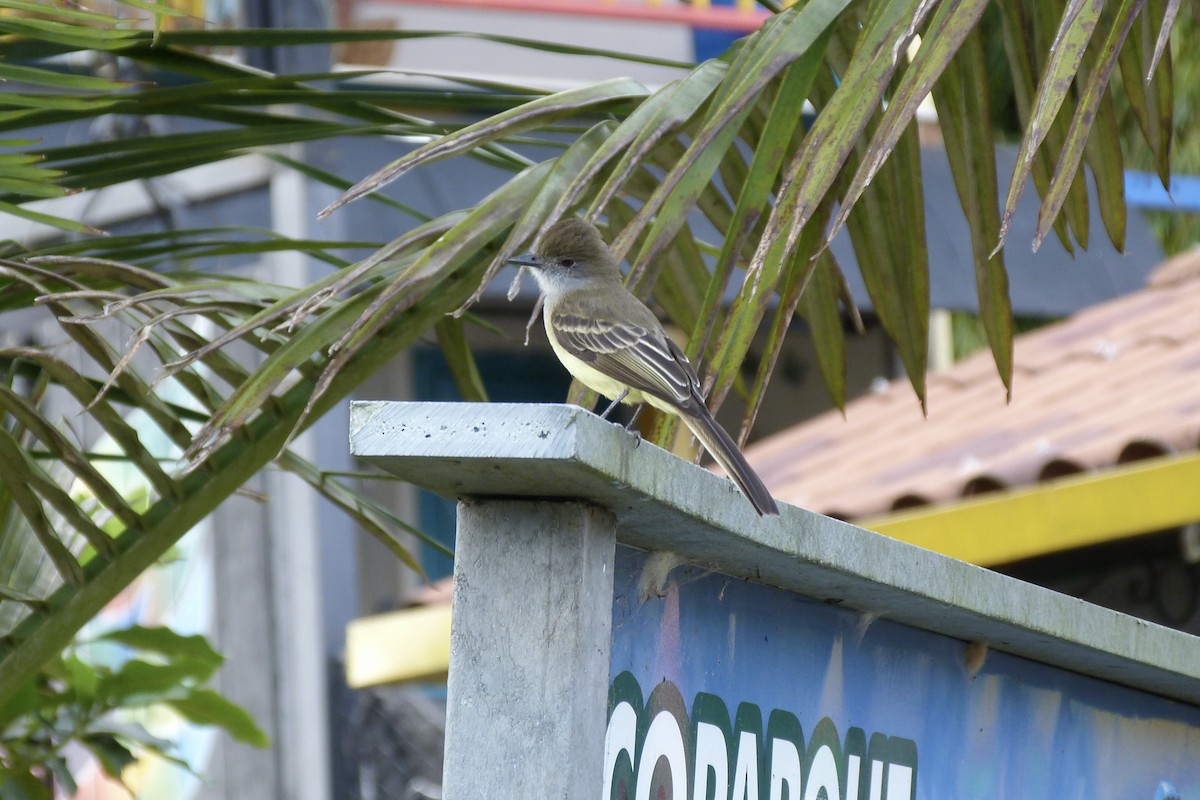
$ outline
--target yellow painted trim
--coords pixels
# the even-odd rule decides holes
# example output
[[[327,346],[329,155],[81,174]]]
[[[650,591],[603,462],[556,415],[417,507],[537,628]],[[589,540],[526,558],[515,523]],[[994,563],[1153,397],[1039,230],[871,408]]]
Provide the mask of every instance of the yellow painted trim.
[[[964,561],[989,566],[1110,541],[1200,521],[1200,452],[1145,460],[1101,472],[1066,477],[1027,488],[988,494],[951,505],[920,508],[855,523],[861,526]]]
[[[354,620],[347,626],[346,657],[347,682],[352,689],[405,681],[444,681],[448,670],[450,646],[450,606],[446,604],[408,609]]]

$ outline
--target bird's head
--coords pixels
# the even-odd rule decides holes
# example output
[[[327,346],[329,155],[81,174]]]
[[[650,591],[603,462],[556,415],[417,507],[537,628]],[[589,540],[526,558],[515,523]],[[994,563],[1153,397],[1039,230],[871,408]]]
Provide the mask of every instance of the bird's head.
[[[531,268],[543,290],[560,289],[597,279],[620,278],[616,263],[596,227],[587,221],[566,217],[549,228],[536,245],[532,254],[509,259],[509,263]]]

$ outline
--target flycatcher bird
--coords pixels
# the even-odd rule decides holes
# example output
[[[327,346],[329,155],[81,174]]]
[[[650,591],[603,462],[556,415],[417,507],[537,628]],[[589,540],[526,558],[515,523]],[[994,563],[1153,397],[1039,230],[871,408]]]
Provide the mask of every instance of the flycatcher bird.
[[[530,268],[545,296],[543,315],[548,339],[559,360],[576,379],[616,403],[621,402],[636,405],[644,403],[679,417],[737,484],[760,515],[778,515],[777,503],[706,407],[698,377],[684,353],[667,334],[653,312],[624,287],[616,261],[593,224],[569,217],[554,224],[539,241],[532,256],[510,259],[512,263]]]

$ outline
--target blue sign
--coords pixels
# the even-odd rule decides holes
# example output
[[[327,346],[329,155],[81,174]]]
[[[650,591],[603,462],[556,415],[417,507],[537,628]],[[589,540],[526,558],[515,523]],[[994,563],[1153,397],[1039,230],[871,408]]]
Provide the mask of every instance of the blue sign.
[[[618,546],[614,592],[611,678],[603,800],[913,800],[1042,798],[1200,800],[1200,708],[886,620],[838,606],[686,565],[672,567],[660,557]]]

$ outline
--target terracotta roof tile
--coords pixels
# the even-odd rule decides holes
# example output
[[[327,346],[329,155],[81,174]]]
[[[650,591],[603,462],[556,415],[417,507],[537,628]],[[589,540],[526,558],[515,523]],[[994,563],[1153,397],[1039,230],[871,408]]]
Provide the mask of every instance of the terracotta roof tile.
[[[1102,469],[1133,457],[1200,448],[1200,249],[1162,264],[1143,290],[1082,311],[1063,321],[1017,337],[1015,342],[1013,400],[1008,404],[989,352],[982,352],[928,378],[928,418],[924,418],[908,383],[897,380],[849,403],[844,417],[834,410],[748,447],[745,454],[777,498],[836,516],[861,518],[919,502],[944,502],[979,488],[1026,485],[1070,472]]]

